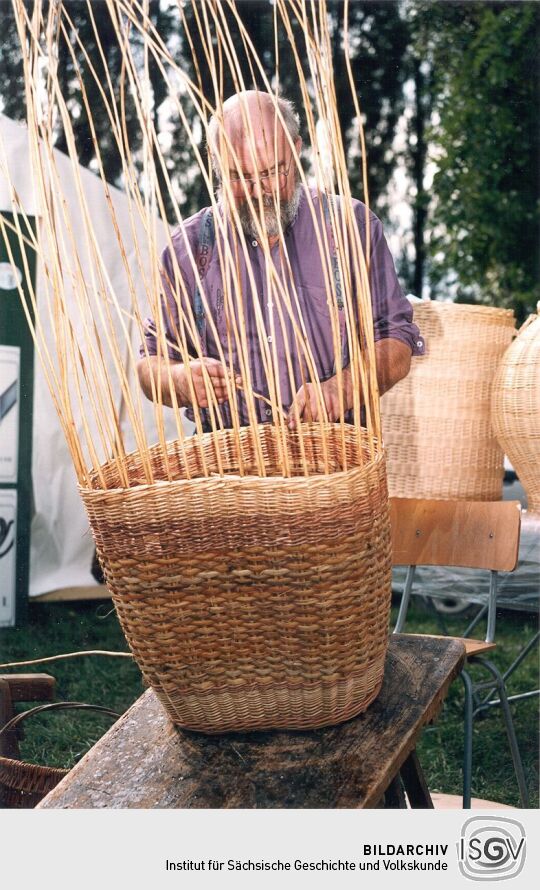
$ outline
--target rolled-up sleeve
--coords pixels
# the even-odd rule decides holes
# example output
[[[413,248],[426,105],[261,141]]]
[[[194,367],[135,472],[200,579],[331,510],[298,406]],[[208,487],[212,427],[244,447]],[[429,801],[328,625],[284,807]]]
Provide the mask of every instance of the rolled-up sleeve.
[[[163,298],[161,310],[163,327],[167,344],[167,351],[170,359],[179,360],[179,349],[174,345],[178,339],[178,311],[177,302],[173,294],[172,285],[175,278],[169,247],[166,247],[161,255],[160,266],[161,281],[163,290]],[[154,356],[158,354],[157,330],[155,320],[149,317],[144,320],[144,342],[139,349],[141,357],[147,355]]]
[[[162,291],[161,308],[161,330],[158,344],[158,332],[154,318],[145,318],[144,323],[144,340],[140,348],[140,357],[157,355],[159,350],[164,355],[165,345],[170,360],[183,361],[181,343],[186,344],[188,353],[192,355],[196,354],[193,344],[179,318],[179,305],[182,304],[188,315],[186,301],[194,291],[194,275],[191,264],[187,258],[187,241],[191,242],[191,250],[196,250],[195,234],[196,226],[191,219],[182,229],[180,227],[172,233],[171,245],[164,248],[160,260],[160,271]],[[182,279],[182,287],[178,279],[179,275]],[[183,326],[182,336],[179,334]],[[194,218],[196,224],[198,215]]]
[[[373,315],[375,341],[386,339],[397,339],[409,346],[413,355],[422,355],[425,351],[425,344],[417,326],[413,321],[413,307],[404,295],[398,280],[393,260],[385,238],[381,222],[375,215],[371,214],[370,284]]]

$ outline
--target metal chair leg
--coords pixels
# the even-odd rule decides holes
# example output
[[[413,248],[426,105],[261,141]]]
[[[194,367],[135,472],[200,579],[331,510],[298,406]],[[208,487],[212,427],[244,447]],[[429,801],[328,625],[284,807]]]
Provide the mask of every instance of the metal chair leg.
[[[535,649],[540,637],[540,632],[537,632],[521,651],[509,668],[502,674],[502,678],[505,683],[511,675],[528,655],[530,651]],[[492,685],[489,691],[482,700],[482,706],[489,706],[493,704],[499,704],[499,701],[494,702],[490,702],[491,696],[496,689]],[[507,698],[509,701],[514,700],[519,700],[523,698],[527,698],[539,694],[540,690],[536,690],[529,692]]]
[[[393,633],[399,633],[403,632],[407,615],[414,579],[416,568],[416,566],[408,566],[406,576],[404,587],[402,593],[398,615]]]
[[[482,619],[489,609],[487,604],[481,607],[463,633],[463,637],[469,637],[472,632]]]
[[[463,809],[471,809],[472,760],[473,724],[473,684],[470,676],[464,669],[460,675],[464,685],[465,700],[464,705],[464,742],[463,765]]]
[[[523,808],[529,808],[529,798],[522,761],[518,745],[504,681],[498,668],[490,661],[475,655],[473,659],[474,663],[481,664],[494,678],[499,696],[504,721],[519,790],[521,802]]]

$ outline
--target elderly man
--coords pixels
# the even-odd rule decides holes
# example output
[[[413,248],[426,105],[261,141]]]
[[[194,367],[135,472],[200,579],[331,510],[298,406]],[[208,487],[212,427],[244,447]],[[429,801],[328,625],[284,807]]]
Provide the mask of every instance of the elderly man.
[[[236,155],[226,154],[232,195],[247,242],[247,252],[237,251],[243,294],[253,294],[253,279],[266,330],[274,332],[275,348],[280,360],[280,395],[292,426],[297,412],[301,419],[318,420],[317,401],[301,369],[299,356],[292,356],[289,344],[295,341],[291,318],[277,318],[269,287],[255,214],[264,213],[264,227],[272,260],[282,280],[293,285],[314,358],[329,421],[340,418],[340,401],[337,383],[332,326],[326,298],[324,271],[316,238],[313,215],[292,156],[291,141],[299,154],[302,144],[297,116],[288,100],[277,100],[289,137],[276,117],[274,102],[268,93],[248,91],[233,96],[223,104],[225,130]],[[219,337],[223,353],[227,354],[227,328],[223,306],[222,250],[208,248],[207,240],[204,246],[209,257],[202,284],[214,325],[205,325],[202,337],[202,360],[190,347],[190,375],[176,348],[170,346],[171,374],[158,359],[155,328],[150,321],[146,341],[147,352],[138,364],[139,379],[146,396],[151,399],[155,387],[159,387],[163,404],[172,405],[171,378],[179,405],[190,408],[195,400],[202,409],[208,405],[202,365],[206,367],[226,424],[232,424],[227,398],[226,377],[228,370],[220,361],[214,330]],[[412,318],[412,310],[399,285],[380,221],[371,213],[370,286],[373,314],[377,372],[380,393],[384,393],[408,373],[412,354],[422,354],[424,345]],[[192,258],[199,256],[209,214],[205,208],[193,216],[171,235],[177,264],[194,312],[197,289]],[[250,358],[253,391],[268,395],[268,387],[260,352],[253,296],[242,305]],[[162,258],[163,278],[169,304],[163,307],[163,319],[169,345],[178,341],[178,298],[172,292],[176,266],[167,247]],[[348,420],[353,403],[351,376],[346,366],[342,375],[344,409]],[[365,205],[354,200],[354,213],[362,241],[365,246]],[[227,147],[217,145],[217,122],[213,120],[209,132],[209,146],[212,154]],[[272,421],[272,413],[264,401],[257,402],[258,421]],[[248,423],[245,399],[239,396],[240,422]],[[291,387],[291,374],[285,357],[290,353],[295,384]],[[244,125],[248,114],[253,135],[249,139]],[[311,194],[315,209],[320,201],[316,189]],[[252,207],[247,200],[246,193],[251,191]],[[241,370],[234,361],[236,375]],[[212,238],[218,237],[213,226]]]

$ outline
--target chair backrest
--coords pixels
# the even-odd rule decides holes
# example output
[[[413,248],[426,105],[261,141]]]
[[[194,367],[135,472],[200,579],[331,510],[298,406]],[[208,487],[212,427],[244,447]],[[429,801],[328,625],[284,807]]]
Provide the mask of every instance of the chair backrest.
[[[458,566],[496,571],[513,571],[517,565],[521,522],[521,507],[519,501],[479,502],[391,498],[390,503],[393,555],[393,565],[419,565]]]

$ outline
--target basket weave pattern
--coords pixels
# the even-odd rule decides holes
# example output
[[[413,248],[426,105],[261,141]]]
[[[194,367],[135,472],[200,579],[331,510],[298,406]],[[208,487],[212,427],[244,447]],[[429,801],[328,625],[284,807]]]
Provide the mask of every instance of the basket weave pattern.
[[[70,772],[65,769],[36,765],[2,756],[0,756],[0,794],[3,807],[9,808],[28,809],[34,808],[43,798],[50,791]]]
[[[426,356],[413,358],[410,374],[381,399],[384,441],[387,453],[388,488],[390,496],[445,499],[499,500],[502,492],[503,453],[493,433],[490,407],[494,376],[514,333],[513,313],[509,310],[432,301],[414,304],[414,319],[426,341]]]
[[[284,477],[272,473],[278,466],[275,434],[270,425],[262,425],[258,430],[268,476],[239,475],[230,431],[188,442],[187,461],[194,478],[187,479],[178,444],[171,443],[167,456],[156,448],[150,455],[155,468],[164,476],[172,471],[176,480],[124,489],[82,491],[105,575],[125,633],[138,664],[174,722],[183,727],[211,732],[268,728],[309,728],[339,722],[363,711],[377,695],[381,684],[387,643],[391,565],[388,508],[383,455],[370,462],[358,432],[352,427],[346,431],[347,470],[342,470],[339,458],[342,442],[339,426],[329,436],[329,459],[332,472],[324,476],[318,429],[303,427],[301,434],[311,471],[322,475]],[[203,447],[209,468],[215,466],[218,447],[227,476],[196,477]],[[242,434],[242,456],[245,470],[253,464],[253,433],[246,429]],[[289,436],[289,458],[300,474],[300,438],[295,432]],[[140,459],[134,454],[130,469],[134,481],[140,479]],[[113,464],[105,468],[107,484],[116,484]]]
[[[501,446],[507,454],[527,493],[529,512],[540,512],[540,303],[538,314],[530,317],[521,330],[515,341],[505,353],[494,383],[492,405],[492,419],[494,431]]]

